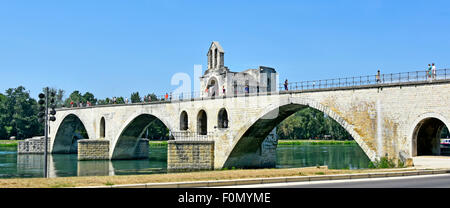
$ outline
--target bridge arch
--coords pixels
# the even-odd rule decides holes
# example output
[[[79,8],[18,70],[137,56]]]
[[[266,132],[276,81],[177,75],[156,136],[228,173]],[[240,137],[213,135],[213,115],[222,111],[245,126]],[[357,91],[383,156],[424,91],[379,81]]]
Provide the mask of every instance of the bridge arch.
[[[448,129],[449,123],[446,117],[438,113],[429,112],[421,115],[413,122],[410,131],[411,139],[411,143],[410,148],[411,156],[430,155],[440,155],[440,134],[445,125]]]
[[[205,110],[202,109],[198,112],[197,117],[197,131],[199,135],[207,135],[207,125],[208,123],[207,114]]]
[[[221,108],[218,113],[218,118],[217,120],[218,124],[218,128],[222,128],[222,129],[230,127],[229,126],[229,118],[228,113],[226,109],[227,108]]]
[[[287,99],[280,99],[279,103],[270,105],[263,110],[259,115],[250,121],[248,125],[244,126],[239,132],[233,140],[232,148],[229,152],[228,156],[225,160],[223,167],[237,167],[250,168],[261,167],[261,163],[259,162],[261,154],[261,145],[264,140],[275,127],[289,116],[302,109],[308,107],[321,111],[340,124],[355,140],[369,158],[373,161],[378,158],[374,150],[370,149],[358,133],[354,130],[352,125],[348,124],[343,118],[329,108],[309,99],[297,98],[290,97]]]
[[[181,131],[185,131],[188,130],[189,127],[188,123],[189,125],[188,115],[186,111],[182,111],[180,115],[180,129]]]
[[[58,126],[52,146],[52,153],[61,154],[73,154],[78,152],[78,139],[88,139],[89,136],[84,123],[77,115],[71,113],[65,116],[62,120]]]
[[[99,137],[101,138],[105,138],[106,134],[105,118],[103,116],[100,120],[100,133]]]
[[[112,141],[111,150],[111,159],[131,159],[135,158],[137,145],[139,140],[143,135],[148,127],[154,122],[160,121],[164,125],[170,130],[168,123],[165,119],[161,118],[149,113],[141,113],[131,116],[125,123],[125,125],[121,128],[117,137]]]

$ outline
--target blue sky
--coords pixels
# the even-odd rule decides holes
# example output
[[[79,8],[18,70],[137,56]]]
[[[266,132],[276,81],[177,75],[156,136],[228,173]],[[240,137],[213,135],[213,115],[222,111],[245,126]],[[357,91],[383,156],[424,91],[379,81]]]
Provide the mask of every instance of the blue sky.
[[[66,96],[75,90],[92,92],[97,98],[120,96],[128,97],[133,92],[162,94],[177,87],[170,84],[171,78],[175,73],[183,72],[192,75],[194,64],[201,64],[206,68],[206,54],[211,41],[219,41],[225,51],[225,65],[233,71],[241,71],[261,65],[275,67],[282,79],[289,78],[290,82],[375,74],[378,68],[384,73],[424,70],[428,63],[435,62],[438,68],[450,68],[450,1],[366,1],[362,0],[320,1],[193,1],[118,1],[110,0],[83,1],[46,1],[0,0],[0,92],[23,84],[34,98],[45,85],[66,90]]]

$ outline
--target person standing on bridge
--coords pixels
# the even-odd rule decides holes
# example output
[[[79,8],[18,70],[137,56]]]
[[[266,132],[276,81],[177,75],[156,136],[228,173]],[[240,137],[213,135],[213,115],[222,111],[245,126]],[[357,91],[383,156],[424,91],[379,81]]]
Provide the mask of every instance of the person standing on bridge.
[[[432,78],[431,77],[431,68],[432,70],[431,64],[428,64],[427,75],[428,79]]]
[[[286,91],[288,91],[288,79],[286,79],[284,83],[285,92]]]
[[[431,68],[432,72],[432,79],[435,80],[436,78],[436,68],[434,63],[432,63],[432,70]]]
[[[381,77],[380,70],[378,70],[377,73],[376,78],[376,82],[379,83],[381,82],[380,75]]]

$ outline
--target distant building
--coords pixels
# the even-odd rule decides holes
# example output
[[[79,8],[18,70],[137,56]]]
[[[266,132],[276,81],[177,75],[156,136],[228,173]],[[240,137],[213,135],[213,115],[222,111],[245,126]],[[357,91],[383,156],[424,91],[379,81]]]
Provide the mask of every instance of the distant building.
[[[247,93],[262,93],[276,91],[276,81],[277,73],[274,68],[261,66],[257,69],[250,69],[240,72],[231,72],[224,64],[224,56],[225,52],[218,42],[212,42],[207,54],[208,60],[208,68],[200,79],[200,83],[201,97],[223,96],[225,95],[230,96]],[[223,93],[223,89],[225,89],[225,94]]]

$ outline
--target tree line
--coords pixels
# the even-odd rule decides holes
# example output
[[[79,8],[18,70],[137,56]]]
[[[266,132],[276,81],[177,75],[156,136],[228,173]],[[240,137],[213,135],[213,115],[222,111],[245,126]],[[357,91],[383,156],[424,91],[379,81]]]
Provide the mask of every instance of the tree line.
[[[29,138],[35,136],[43,135],[44,131],[43,124],[38,123],[38,104],[36,100],[31,97],[25,87],[19,86],[20,87],[7,89],[4,94],[0,93],[0,139],[6,139],[14,136],[18,139]],[[277,133],[280,139],[326,139],[345,140],[352,139],[348,132],[334,120],[323,113],[317,110],[310,108],[304,108],[286,119],[277,126]],[[49,90],[55,92],[56,96],[55,100],[57,107],[71,107],[73,102],[77,106],[81,103],[91,103],[91,105],[101,105],[112,104],[112,99],[108,98],[104,99],[97,99],[91,92],[85,92],[84,94],[77,90],[73,91],[68,97],[64,99],[65,94],[65,90],[52,88]],[[145,132],[145,137],[154,140],[167,139],[169,135],[169,131],[161,121],[157,120],[151,124]],[[139,92],[133,92],[130,97],[131,103],[137,103],[147,101],[139,95]],[[450,136],[448,128],[444,128],[441,134],[441,138],[445,138]],[[151,93],[144,96],[147,100],[149,96],[153,102],[158,100],[155,94]],[[124,104],[126,100],[122,97],[118,97],[114,100],[119,104]]]

